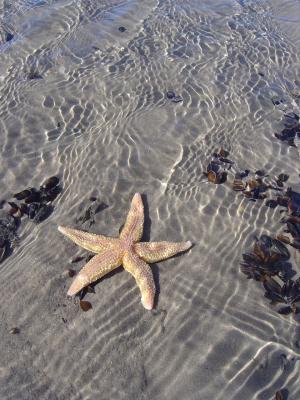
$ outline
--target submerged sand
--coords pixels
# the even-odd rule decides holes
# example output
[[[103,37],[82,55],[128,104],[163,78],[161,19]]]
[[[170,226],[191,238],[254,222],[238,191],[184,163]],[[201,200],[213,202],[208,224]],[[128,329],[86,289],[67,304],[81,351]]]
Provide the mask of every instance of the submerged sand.
[[[289,175],[288,185],[299,191],[299,150],[277,140],[272,133],[281,129],[283,112],[299,112],[299,100],[291,95],[291,90],[300,90],[299,59],[299,14],[296,0],[281,2],[251,2],[109,1],[70,2],[61,0],[44,2],[17,1],[10,5],[1,4],[1,25],[15,37],[0,45],[1,123],[1,199],[11,199],[13,193],[30,186],[37,186],[48,176],[59,175],[64,190],[54,202],[54,213],[38,225],[24,217],[18,232],[20,239],[13,252],[0,266],[1,310],[0,338],[0,398],[4,400],[172,399],[209,400],[274,399],[276,391],[282,390],[287,400],[299,400],[300,344],[299,327],[291,317],[280,315],[271,308],[260,285],[247,279],[239,270],[240,255],[252,246],[255,234],[275,235],[282,230],[279,208],[269,209],[260,202],[252,202],[232,190],[231,185],[235,171],[265,169],[271,177],[283,172]],[[141,307],[139,291],[132,277],[121,269],[97,285],[85,298],[94,307],[87,312],[81,311],[78,300],[65,296],[71,281],[66,269],[80,269],[85,261],[71,264],[72,257],[86,253],[62,237],[56,226],[63,225],[116,236],[127,214],[131,198],[135,192],[143,193],[146,200],[146,240],[192,241],[195,245],[188,253],[152,266],[159,294],[155,311],[150,312]],[[226,183],[220,185],[208,184],[202,175],[214,150],[226,147],[235,163]],[[91,195],[108,206],[95,215],[93,224],[80,218],[91,205]],[[300,274],[299,254],[290,248],[293,269]],[[184,100],[176,103],[165,97],[169,89]],[[13,327],[19,327],[19,334],[9,333]],[[41,79],[34,78],[32,72],[41,75]]]

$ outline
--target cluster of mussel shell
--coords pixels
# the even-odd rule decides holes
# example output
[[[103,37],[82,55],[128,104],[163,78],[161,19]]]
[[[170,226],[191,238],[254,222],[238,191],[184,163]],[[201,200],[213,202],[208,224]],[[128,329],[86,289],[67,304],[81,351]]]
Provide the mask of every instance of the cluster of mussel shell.
[[[11,202],[7,202],[10,207],[9,214],[20,218],[26,216],[30,219],[37,223],[38,223],[44,220],[52,213],[53,209],[52,203],[56,198],[61,191],[61,187],[59,184],[59,177],[53,176],[43,182],[39,189],[32,187],[21,191],[13,195],[15,201]],[[20,203],[16,203],[17,200]]]
[[[277,238],[283,242],[292,246],[298,250],[300,250],[300,193],[294,191],[290,188],[288,188],[283,196],[280,197],[281,205],[287,208],[286,209],[287,215],[282,218],[281,222],[286,224],[286,228],[284,231],[285,234],[280,234]],[[285,235],[288,234],[289,236]]]
[[[39,189],[32,187],[21,191],[13,195],[15,201],[1,201],[1,207],[0,224],[0,262],[2,262],[7,256],[11,254],[14,242],[18,241],[17,231],[21,223],[21,218],[25,216],[37,223],[41,222],[47,218],[52,213],[53,209],[52,203],[56,198],[62,189],[59,183],[59,178],[55,176],[52,176],[42,183]]]
[[[282,173],[277,176],[272,181],[266,182],[266,178],[269,176],[262,170],[258,170],[253,174],[248,170],[236,173],[232,186],[233,190],[236,191],[242,192],[245,197],[252,201],[267,199],[267,190],[273,190],[279,192],[283,191],[284,183],[288,180],[289,176]],[[267,200],[265,204],[271,208],[275,207],[274,199],[273,201]]]
[[[222,148],[218,151],[214,152],[211,160],[208,165],[206,171],[202,172],[207,178],[209,182],[216,184],[221,184],[226,182],[227,178],[228,170],[230,170],[234,162],[227,158],[230,153]]]
[[[284,188],[284,184],[289,178],[289,176],[283,173],[280,174],[272,180],[266,181],[269,176],[262,170],[258,170],[253,173],[249,170],[246,169],[235,173],[232,185],[232,189],[237,192],[241,192],[245,197],[252,201],[267,199],[267,191],[270,189],[281,192]],[[228,158],[229,152],[222,148],[218,151],[214,152],[205,172],[203,172],[209,182],[216,184],[221,184],[227,182],[228,171],[232,169],[232,166],[236,163]],[[265,204],[269,207],[274,208],[277,203],[273,200],[268,200]]]
[[[284,142],[290,146],[295,147],[296,147],[295,143],[295,139],[296,137],[300,138],[300,130],[299,117],[296,113],[292,112],[291,113],[285,114],[284,117],[284,129],[279,133],[274,133],[274,136],[281,141]]]
[[[291,269],[291,265],[288,261],[291,256],[286,246],[281,241],[263,234],[260,238],[256,238],[253,251],[242,254],[243,260],[241,263],[241,272],[245,274],[248,279],[253,279],[262,283],[265,290],[265,297],[270,300],[270,304],[275,307],[278,313],[286,315],[292,313],[295,318],[300,311],[300,277],[296,280],[292,279],[293,273]]]

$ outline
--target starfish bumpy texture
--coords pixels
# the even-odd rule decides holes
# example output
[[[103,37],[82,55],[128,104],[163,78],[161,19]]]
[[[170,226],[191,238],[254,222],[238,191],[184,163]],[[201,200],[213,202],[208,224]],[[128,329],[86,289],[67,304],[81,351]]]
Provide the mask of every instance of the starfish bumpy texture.
[[[136,193],[133,198],[129,212],[124,226],[120,234],[119,238],[114,238],[95,234],[60,226],[58,227],[59,231],[83,248],[92,252],[97,253],[81,270],[71,285],[68,291],[68,295],[73,296],[86,286],[102,277],[121,265],[134,277],[141,292],[141,300],[144,307],[149,311],[153,308],[155,292],[155,285],[151,269],[147,263],[154,263],[168,258],[180,252],[188,250],[192,245],[190,241],[177,243],[171,242],[140,242],[143,233],[144,217],[144,209],[142,199],[140,194]]]

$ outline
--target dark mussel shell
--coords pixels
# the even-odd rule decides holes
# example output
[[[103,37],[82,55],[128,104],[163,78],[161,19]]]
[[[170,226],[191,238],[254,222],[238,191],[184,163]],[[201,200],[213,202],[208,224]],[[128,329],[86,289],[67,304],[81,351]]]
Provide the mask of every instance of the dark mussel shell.
[[[300,237],[300,224],[294,223],[296,222],[287,221],[287,226],[288,230],[294,238]]]
[[[256,242],[254,246],[254,252],[263,262],[267,264],[271,263],[275,263],[279,261],[287,261],[290,256],[289,252],[285,245],[281,242],[266,235],[262,235]]]
[[[12,215],[16,214],[19,210],[19,208],[17,204],[13,202],[8,202],[8,204],[9,204],[11,208],[9,212]]]
[[[289,128],[297,127],[299,124],[299,117],[296,113],[292,112],[290,113],[284,114],[283,119],[284,119],[284,123],[286,127],[291,127]]]
[[[291,279],[290,278],[283,286],[281,292],[282,296],[286,297],[287,298],[287,302],[292,303],[296,303],[300,301],[300,293],[299,286],[296,282]]]
[[[289,306],[285,306],[281,307],[278,309],[277,310],[278,313],[282,315],[288,315],[292,312],[292,308]]]
[[[256,172],[255,170],[255,175],[256,175],[260,177],[264,177],[266,174],[264,170],[257,170]]]
[[[59,178],[55,176],[53,176],[49,178],[42,184],[41,188],[47,190],[51,189],[58,185],[59,183]]]
[[[285,182],[289,179],[289,175],[282,173],[278,175],[277,178],[278,181]]]
[[[26,189],[13,195],[13,197],[17,199],[18,200],[23,200],[27,198],[31,193],[31,189]]]
[[[219,162],[217,161],[212,161],[208,164],[207,168],[207,172],[208,172],[212,171],[216,173],[220,171],[221,167]]]
[[[261,263],[261,259],[254,253],[244,253],[243,255],[242,253],[243,260],[248,263],[258,264]]]
[[[72,278],[73,277],[75,276],[77,272],[74,270],[70,268],[68,270],[68,276]]]
[[[272,238],[272,246],[271,251],[274,253],[278,254],[280,257],[280,261],[286,261],[290,258],[290,254],[286,246],[280,241],[276,239]]]
[[[47,192],[43,194],[43,198],[47,201],[49,201],[51,202],[55,200],[58,195],[61,191],[61,187],[60,186],[56,186],[48,190],[47,191]]]
[[[265,202],[265,206],[266,206],[273,209],[277,207],[278,204],[276,200],[272,199],[270,199]]]
[[[257,281],[262,281],[264,277],[264,272],[259,269],[255,268],[257,267],[252,264],[249,264],[245,262],[241,262],[243,263],[240,263],[240,268],[241,272],[245,274],[247,277],[247,279],[253,279]]]
[[[283,297],[282,292],[282,288],[278,282],[274,279],[272,277],[266,276],[263,282],[264,287],[266,291],[265,296],[266,297],[273,301],[279,302],[282,303],[286,303],[284,298]]]
[[[29,204],[27,211],[28,211],[28,216],[30,219],[34,219],[40,207],[40,204],[38,203],[33,203]]]
[[[26,197],[25,202],[27,204],[33,203],[35,202],[39,202],[41,200],[41,196],[40,192],[33,188],[32,188],[30,192],[30,195]]]
[[[300,250],[300,238],[296,238],[296,240],[295,238],[291,244],[295,249]]]
[[[208,181],[216,184],[220,184],[225,182],[227,178],[227,174],[225,171],[221,171],[217,173],[216,173],[213,171],[209,171],[207,175]]]
[[[28,214],[28,205],[24,203],[21,203],[19,207],[22,213],[24,214]]]
[[[39,223],[43,221],[47,218],[49,217],[53,210],[53,206],[45,204],[40,204],[38,209],[35,214],[33,219],[35,223]]]
[[[219,160],[222,162],[230,164],[234,164],[235,163],[231,160],[227,158],[223,157],[219,157]]]
[[[288,205],[289,198],[286,196],[277,196],[276,200],[279,206],[285,207],[289,206]]]
[[[275,395],[275,400],[287,400],[287,399],[285,396],[284,398],[283,391],[280,390],[276,392]]]

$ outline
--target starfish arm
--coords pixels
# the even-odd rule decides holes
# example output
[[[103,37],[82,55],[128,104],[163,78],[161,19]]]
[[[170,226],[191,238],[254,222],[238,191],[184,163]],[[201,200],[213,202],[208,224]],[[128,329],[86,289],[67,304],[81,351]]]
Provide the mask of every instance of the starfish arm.
[[[67,293],[69,296],[73,296],[86,286],[99,279],[121,265],[122,263],[122,252],[118,249],[109,249],[93,257],[81,270],[71,285]]]
[[[70,228],[59,226],[58,230],[78,245],[91,252],[98,253],[111,247],[119,243],[119,239],[104,236],[86,232]]]
[[[133,198],[131,203],[131,207],[129,212],[125,223],[120,235],[120,240],[133,240],[135,243],[141,239],[143,233],[144,215],[144,209],[142,199],[140,194],[136,193]]]
[[[141,259],[132,251],[125,253],[123,260],[123,266],[129,273],[133,275],[140,290],[141,294],[141,300],[143,305],[147,310],[151,310],[153,308],[155,292],[155,285],[152,272],[150,266],[146,262]]]
[[[178,253],[188,250],[193,244],[189,241],[185,242],[142,242],[134,244],[134,249],[137,255],[145,261],[151,263],[157,262],[168,258],[173,256]]]

